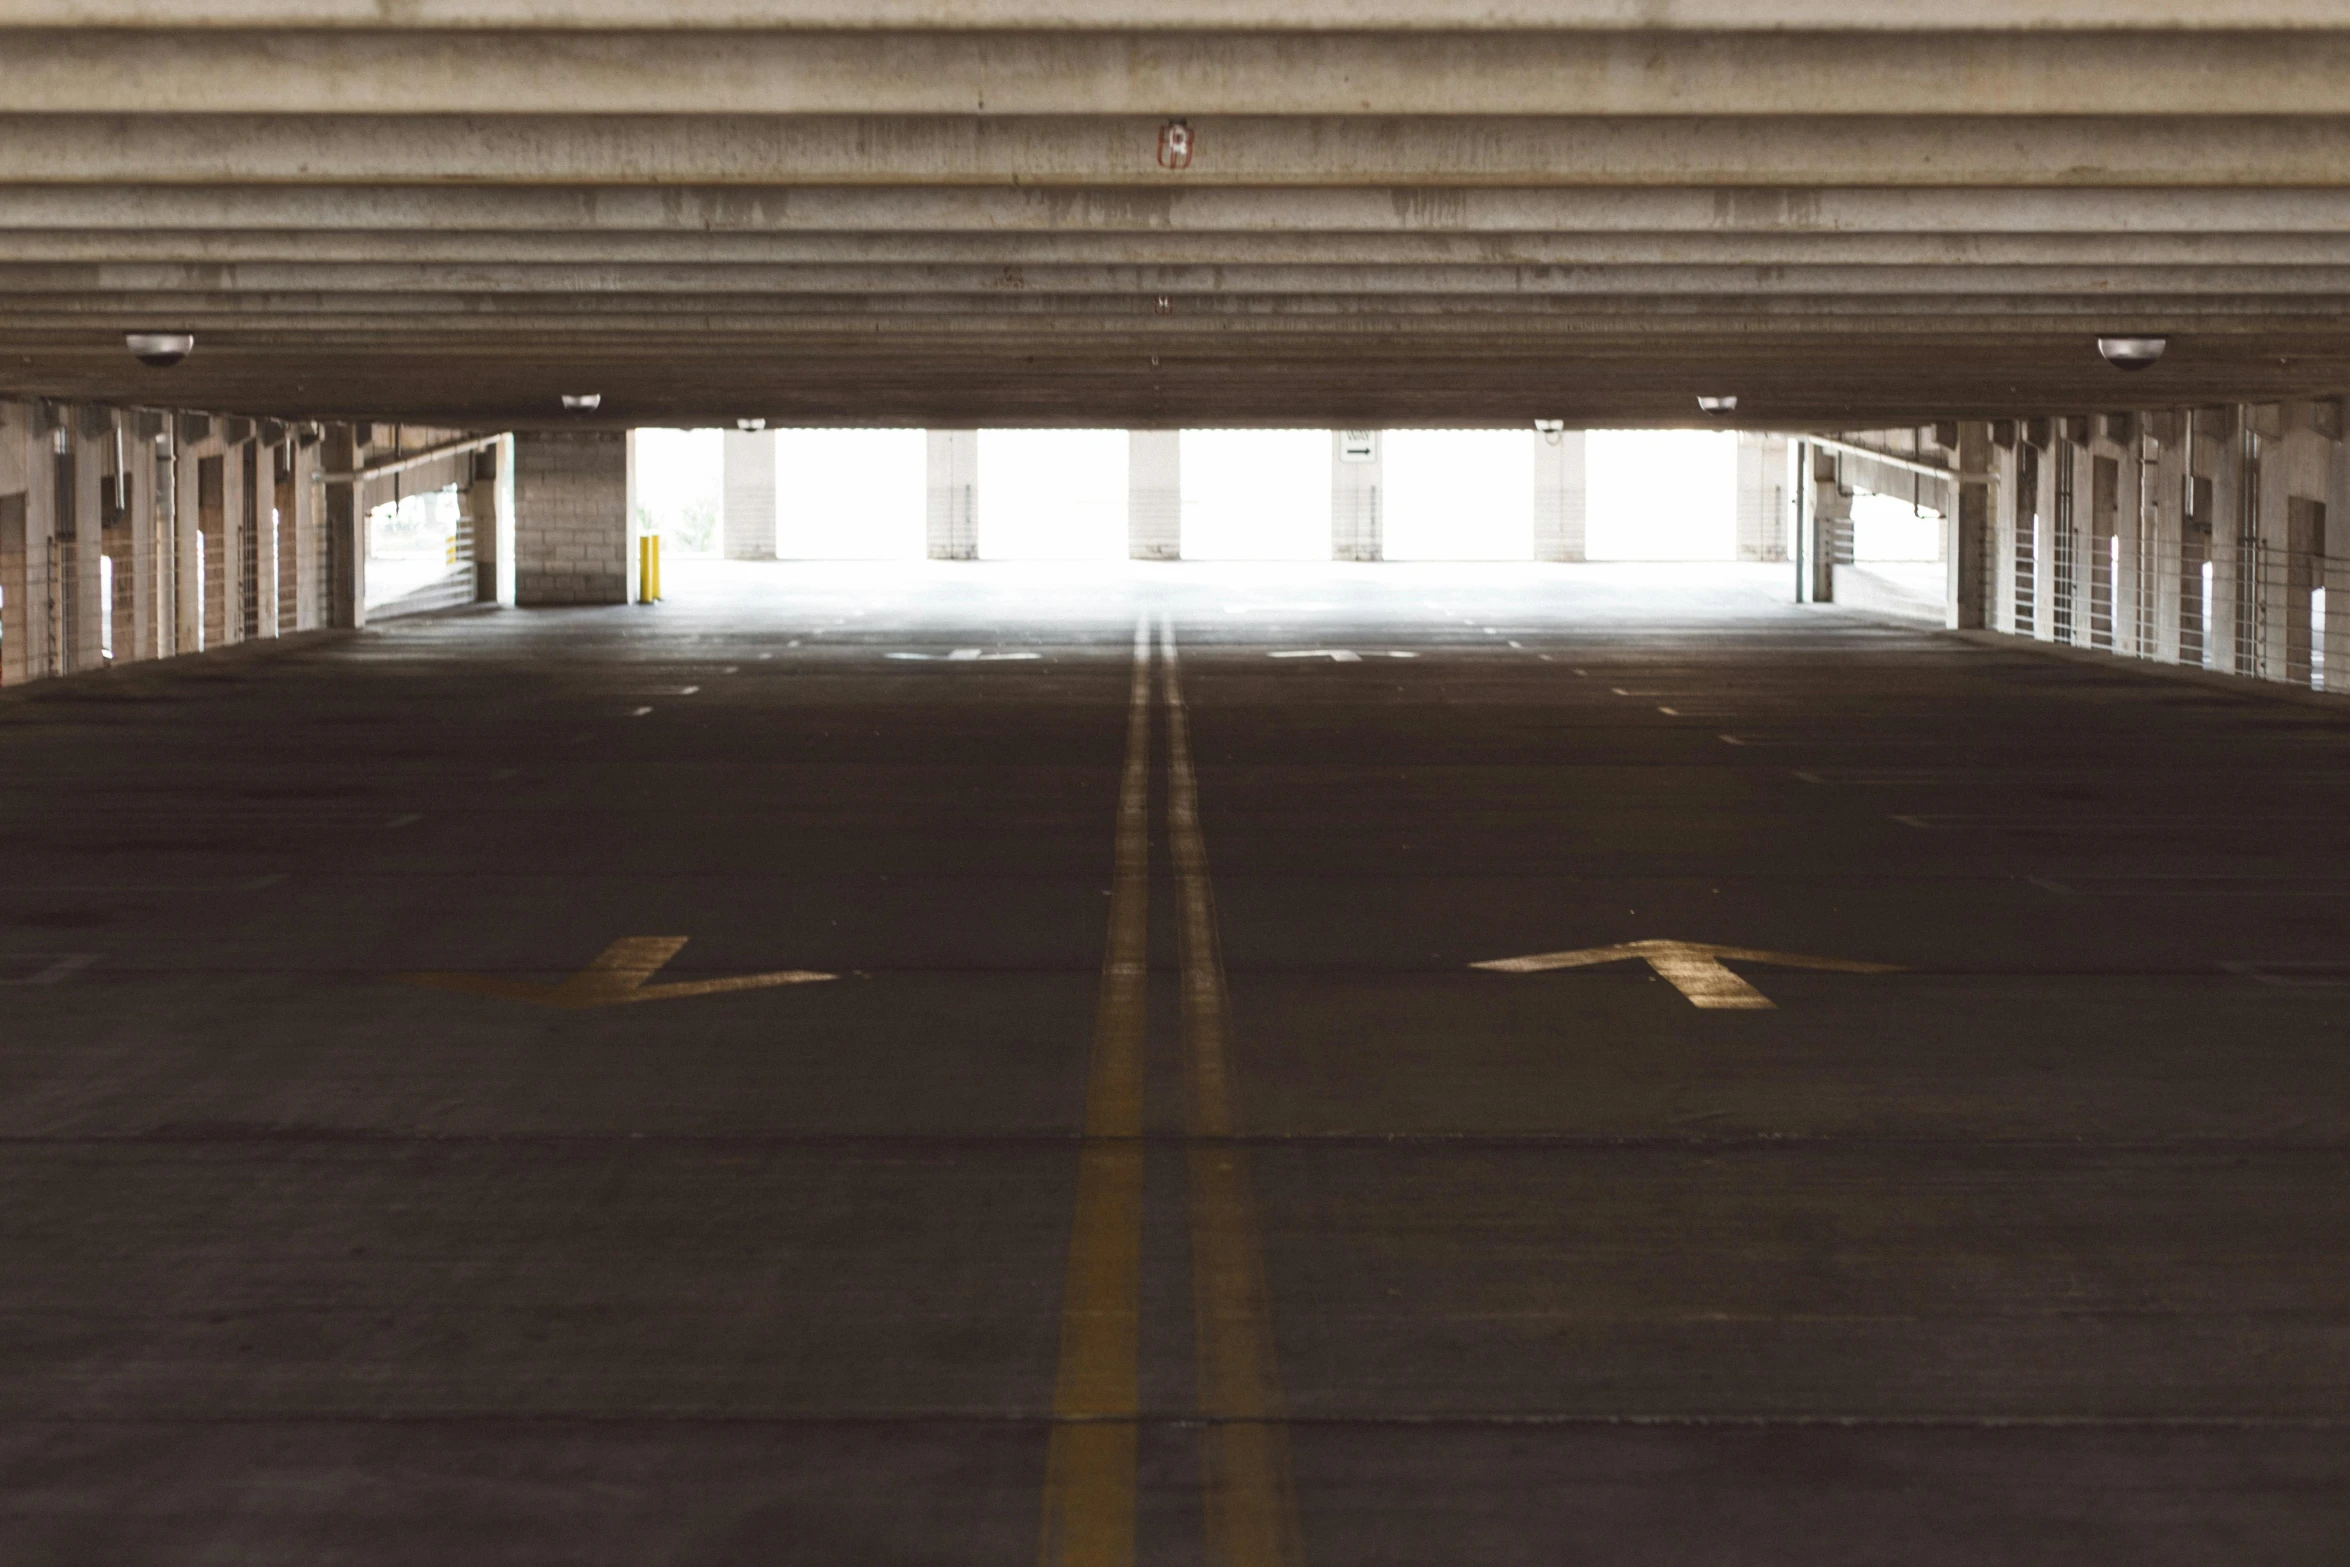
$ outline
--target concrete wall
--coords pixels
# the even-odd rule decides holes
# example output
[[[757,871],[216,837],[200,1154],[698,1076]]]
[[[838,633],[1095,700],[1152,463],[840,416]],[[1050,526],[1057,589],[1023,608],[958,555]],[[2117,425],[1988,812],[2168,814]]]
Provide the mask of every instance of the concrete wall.
[[[522,605],[613,604],[629,602],[636,532],[629,504],[629,441],[623,432],[520,432],[514,437],[515,479],[516,602]]]
[[[330,618],[320,461],[325,449],[324,428],[90,405],[0,401],[0,684],[14,684],[319,628]]]
[[[2079,415],[1965,425],[1961,451],[1981,454],[1980,484],[1960,484],[1960,506],[1980,508],[1979,567],[1970,590],[1968,562],[1951,562],[1950,622],[2134,657],[2297,685],[2350,691],[2350,603],[2334,613],[2336,593],[2350,594],[2344,507],[2350,506],[2350,458],[2341,403],[2328,400]]]

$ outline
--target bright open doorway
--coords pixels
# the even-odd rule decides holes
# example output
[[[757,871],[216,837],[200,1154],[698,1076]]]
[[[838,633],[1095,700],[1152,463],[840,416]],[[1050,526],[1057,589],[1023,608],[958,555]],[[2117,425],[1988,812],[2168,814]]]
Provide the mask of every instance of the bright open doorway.
[[[978,441],[978,552],[983,560],[1122,559],[1127,555],[1128,461],[1129,435],[1122,430],[981,430]]]
[[[1227,430],[1186,430],[1180,434],[1181,550],[1184,558],[1198,560],[1325,560],[1331,549],[1331,437],[1327,430]]]

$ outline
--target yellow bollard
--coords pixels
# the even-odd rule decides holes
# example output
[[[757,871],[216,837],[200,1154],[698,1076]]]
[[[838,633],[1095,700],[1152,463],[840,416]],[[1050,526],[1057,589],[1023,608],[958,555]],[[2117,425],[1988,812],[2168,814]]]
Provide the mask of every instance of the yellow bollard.
[[[657,533],[640,536],[639,583],[639,603],[659,602],[662,598],[660,576],[660,537]]]

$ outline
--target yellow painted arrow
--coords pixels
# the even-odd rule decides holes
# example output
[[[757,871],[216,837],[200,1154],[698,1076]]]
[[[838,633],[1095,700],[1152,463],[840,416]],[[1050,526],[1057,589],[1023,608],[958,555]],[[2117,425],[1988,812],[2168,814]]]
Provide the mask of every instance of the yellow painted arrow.
[[[584,1009],[832,980],[836,975],[811,971],[785,971],[655,985],[647,982],[681,950],[690,937],[640,936],[618,939],[579,972],[551,986],[476,973],[442,972],[405,975],[407,982],[432,988],[493,996],[562,1009]]]
[[[1642,940],[1619,945],[1487,961],[1470,966],[1500,972],[1523,974],[1641,959],[1697,1007],[1708,1009],[1774,1009],[1774,1003],[1726,966],[1723,960],[1852,973],[1898,973],[1899,966],[1667,940]]]

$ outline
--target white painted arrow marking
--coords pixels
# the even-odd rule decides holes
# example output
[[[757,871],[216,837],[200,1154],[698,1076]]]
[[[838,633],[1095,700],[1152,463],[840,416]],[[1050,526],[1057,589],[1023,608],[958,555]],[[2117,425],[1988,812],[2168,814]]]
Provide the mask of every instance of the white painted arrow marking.
[[[1470,966],[1486,970],[1511,973],[1538,973],[1556,969],[1595,966],[1637,959],[1645,962],[1697,1007],[1705,1009],[1774,1009],[1772,1001],[1723,964],[1724,960],[1849,973],[1898,973],[1899,966],[1676,941],[1651,939],[1610,946],[1486,961]]]
[[[492,996],[566,1010],[586,1009],[833,980],[836,975],[811,971],[784,971],[654,985],[648,982],[688,943],[685,937],[641,936],[624,938],[611,944],[583,969],[552,986],[526,982],[498,975],[469,972],[437,972],[403,976],[409,983],[433,988]]]
[[[1360,662],[1366,655],[1350,650],[1311,649],[1275,651],[1268,653],[1268,657],[1277,659],[1326,658],[1339,663]],[[1393,659],[1416,659],[1417,653],[1400,651],[1373,652],[1369,657],[1385,657]]]

